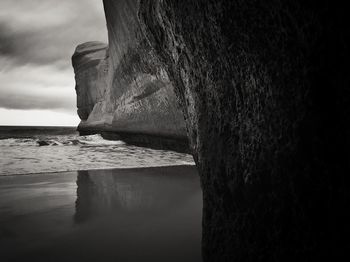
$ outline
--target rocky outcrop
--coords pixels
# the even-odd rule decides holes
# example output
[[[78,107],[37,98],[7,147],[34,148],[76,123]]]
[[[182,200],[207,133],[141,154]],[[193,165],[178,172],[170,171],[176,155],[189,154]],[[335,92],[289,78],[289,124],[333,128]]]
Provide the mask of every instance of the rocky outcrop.
[[[103,98],[91,95],[90,83],[80,79],[76,62],[77,90],[89,99],[78,100],[82,121],[79,131],[106,130],[145,145],[149,144],[149,137],[166,139],[185,138],[185,129],[181,114],[175,104],[174,89],[185,118],[187,131],[200,176],[203,193],[203,260],[208,261],[297,261],[336,260],[347,254],[350,217],[344,212],[349,205],[349,132],[350,104],[348,63],[349,59],[349,37],[347,8],[337,1],[323,0],[319,1],[285,0],[260,1],[256,0],[189,0],[104,0],[109,38],[109,50],[96,48],[84,61],[98,57],[98,71],[107,65],[107,80],[96,79],[95,83],[102,82],[100,90],[105,90]],[[91,73],[92,77],[104,75],[99,73]]]
[[[301,261],[334,260],[347,254],[349,227],[349,216],[344,211],[349,205],[349,122],[350,118],[349,69],[349,32],[346,26],[349,21],[345,6],[336,1],[301,1],[279,0],[273,1],[177,0],[140,0],[139,16],[146,36],[156,52],[175,88],[185,115],[191,145],[200,175],[204,198],[203,233],[203,257],[205,261]]]
[[[102,133],[103,137],[122,139],[131,144],[161,148],[168,148],[180,151],[188,151],[188,142],[183,116],[176,100],[174,90],[165,70],[159,62],[157,57],[142,33],[137,15],[137,0],[131,1],[104,1],[108,31],[109,47],[101,43],[91,42],[78,46],[72,60],[75,71],[78,112],[81,122],[78,128],[81,134]]]
[[[108,56],[107,58],[108,51],[108,47],[106,44],[98,42],[88,42],[78,46],[72,58],[72,62],[74,67],[76,86],[78,115],[82,121],[81,126],[92,124],[98,125],[96,122],[100,121],[104,122],[102,116],[95,116],[98,110],[102,115],[106,113],[100,109],[107,106],[102,103],[106,104],[107,98],[106,94],[108,85]]]

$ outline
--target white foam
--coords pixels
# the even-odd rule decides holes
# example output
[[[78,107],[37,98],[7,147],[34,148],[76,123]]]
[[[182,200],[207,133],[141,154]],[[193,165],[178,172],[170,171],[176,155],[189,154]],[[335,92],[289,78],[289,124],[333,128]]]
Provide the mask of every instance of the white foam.
[[[122,145],[126,144],[122,141],[118,140],[108,140],[104,139],[101,135],[97,134],[96,135],[82,136],[78,138],[78,141],[83,144],[92,145]]]
[[[37,144],[37,139],[23,138],[18,138],[20,139],[14,138],[11,138],[7,139],[0,139],[0,146],[36,146]]]
[[[63,136],[41,136],[40,138],[26,139],[8,139],[0,140],[0,175],[9,175],[68,171],[94,169],[123,168],[153,167],[162,166],[189,165],[195,165],[191,155],[162,150],[157,150],[127,145],[121,141],[112,141],[103,139],[100,135],[93,135],[80,137],[75,135]],[[42,146],[38,145],[38,141],[45,141],[48,145]]]

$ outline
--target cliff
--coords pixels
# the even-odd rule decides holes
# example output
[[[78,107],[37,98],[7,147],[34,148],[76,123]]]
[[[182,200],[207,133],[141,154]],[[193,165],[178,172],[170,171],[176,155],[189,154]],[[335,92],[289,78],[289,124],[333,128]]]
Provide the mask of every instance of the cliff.
[[[108,47],[106,44],[98,42],[90,42],[79,45],[76,49],[72,58],[72,62],[74,66],[76,85],[78,115],[82,121],[80,124],[80,128],[86,125],[98,125],[99,122],[108,122],[103,117],[107,112],[105,111],[107,98],[106,94],[108,85],[108,59],[107,55],[108,51]]]
[[[104,137],[122,139],[129,143],[144,146],[173,149],[180,151],[188,151],[188,143],[183,115],[176,101],[174,90],[165,70],[160,64],[156,55],[141,31],[137,15],[137,1],[105,1],[104,5],[105,9],[109,42],[108,47],[102,43],[90,42],[78,46],[72,58],[72,62],[75,73],[77,98],[78,114],[81,119],[78,129],[81,134],[101,133]]]
[[[203,193],[203,260],[208,261],[301,261],[336,260],[347,254],[350,217],[343,212],[350,205],[349,184],[349,135],[350,105],[348,61],[350,60],[347,6],[328,0],[317,1],[287,0],[259,1],[199,0],[188,1],[184,0],[104,0],[109,38],[107,105],[111,105],[111,121],[103,124],[117,131],[164,135],[184,135],[184,124],[179,119],[181,114],[175,106],[175,93],[184,116],[188,135],[200,176]]]
[[[177,92],[185,116],[193,154],[200,174],[204,200],[203,219],[203,260],[208,261],[308,261],[335,260],[348,255],[349,216],[343,208],[349,205],[349,122],[350,118],[349,31],[346,26],[349,22],[346,5],[338,1],[275,0],[271,1],[188,0],[141,0],[139,15],[145,34],[162,62]]]

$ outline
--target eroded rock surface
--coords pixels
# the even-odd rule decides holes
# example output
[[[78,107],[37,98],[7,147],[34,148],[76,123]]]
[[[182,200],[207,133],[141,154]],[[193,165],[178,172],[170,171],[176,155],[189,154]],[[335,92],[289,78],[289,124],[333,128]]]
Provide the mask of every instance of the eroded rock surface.
[[[78,103],[82,120],[79,130],[108,130],[147,144],[148,137],[185,137],[185,127],[175,102],[174,88],[184,115],[192,150],[200,174],[204,200],[203,231],[203,260],[208,261],[297,261],[336,260],[347,254],[350,217],[344,212],[349,206],[349,122],[350,118],[349,71],[349,37],[347,8],[339,2],[327,0],[316,1],[288,0],[261,1],[257,0],[192,0],[104,0],[109,38],[109,51],[98,49],[93,51],[98,58],[96,64],[102,68],[107,65],[106,87],[103,98],[91,95],[88,87],[79,93],[90,97]],[[91,86],[78,78],[83,86]]]
[[[106,101],[106,95],[108,84],[108,56],[107,58],[108,51],[108,47],[106,44],[98,42],[88,42],[78,46],[72,58],[72,62],[74,67],[76,84],[78,114],[82,121],[81,125],[84,125],[90,116],[89,122],[94,122],[93,117],[91,114],[95,107],[101,107],[100,104]]]
[[[158,58],[142,33],[137,15],[137,0],[123,0],[119,1],[104,1],[104,5],[108,30],[109,47],[101,43],[91,42],[78,46],[72,60],[76,75],[76,87],[78,99],[78,113],[82,121],[77,129],[83,134],[100,132],[106,137],[121,138],[127,142],[138,145],[173,149],[181,151],[188,151],[188,145],[184,118],[176,100],[174,90],[165,70],[159,62]]]
[[[333,260],[347,254],[349,226],[349,216],[345,214],[344,208],[349,206],[349,93],[349,34],[346,7],[336,1],[301,1],[277,0],[269,1],[193,0],[141,0],[139,14],[145,34],[155,50],[176,90],[185,116],[191,144],[200,174],[204,197],[203,236],[203,257],[205,261],[316,261],[326,259]]]

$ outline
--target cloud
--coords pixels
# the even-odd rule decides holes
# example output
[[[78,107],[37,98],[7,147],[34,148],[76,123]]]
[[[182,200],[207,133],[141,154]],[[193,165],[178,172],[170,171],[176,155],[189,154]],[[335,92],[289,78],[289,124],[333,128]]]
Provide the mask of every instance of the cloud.
[[[24,0],[2,0],[0,4],[0,54],[14,59],[21,63],[28,63],[41,64],[54,63],[62,61],[70,62],[70,57],[74,50],[75,46],[83,42],[93,40],[106,41],[107,36],[102,1],[98,0]]]
[[[51,96],[46,96],[39,97],[31,95],[24,96],[13,94],[6,97],[0,97],[0,102],[5,108],[10,109],[27,109],[31,110],[38,109],[62,109],[62,111],[66,111],[68,109],[73,109],[69,100],[64,99],[60,100],[56,99]],[[64,98],[63,96],[59,98]],[[70,110],[67,111],[70,112]]]
[[[76,101],[74,77],[73,70],[71,66],[71,57],[77,45],[89,41],[107,41],[107,35],[102,0],[0,0],[0,108],[28,110],[37,109],[69,110],[75,114],[76,108]]]
[[[17,66],[15,70],[11,69],[4,72],[0,72],[0,81],[1,85],[0,90],[0,104],[2,108],[17,109],[45,109],[70,110],[75,111],[75,102],[76,100],[74,86],[74,76],[72,70],[59,70],[54,66],[47,65],[39,66],[24,65],[20,66]]]

